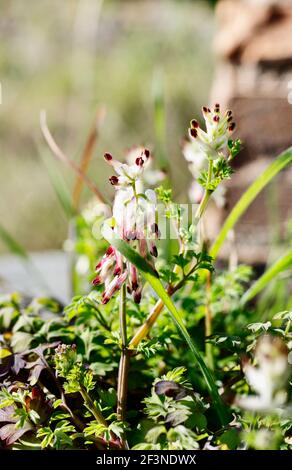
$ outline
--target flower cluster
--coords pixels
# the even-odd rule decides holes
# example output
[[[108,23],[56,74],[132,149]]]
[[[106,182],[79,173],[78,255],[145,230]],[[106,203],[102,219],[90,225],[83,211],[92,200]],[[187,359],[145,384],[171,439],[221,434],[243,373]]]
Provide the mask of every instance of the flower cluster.
[[[206,131],[201,129],[197,120],[193,119],[191,122],[191,127],[189,130],[190,137],[196,141],[203,155],[210,160],[216,160],[219,156],[225,152],[228,147],[229,136],[234,132],[236,126],[233,120],[232,111],[228,110],[222,115],[220,111],[220,105],[217,103],[213,109],[203,107],[202,110],[206,125]]]
[[[113,230],[117,233],[119,237],[131,244],[134,248],[138,248],[141,255],[145,258],[150,256],[157,257],[157,252],[156,241],[159,236],[158,226],[156,222],[156,196],[154,191],[150,190],[143,191],[142,179],[145,169],[149,163],[150,157],[150,153],[148,149],[138,150],[133,162],[129,163],[122,163],[114,159],[111,154],[106,153],[104,157],[106,161],[115,171],[116,175],[111,176],[109,180],[116,190],[115,198],[113,206]],[[101,260],[96,267],[96,276],[93,281],[94,285],[104,284],[105,288],[102,297],[102,302],[107,303],[110,299],[121,287],[127,281],[128,292],[132,294],[135,302],[139,303],[141,299],[142,286],[140,277],[135,266],[123,259],[120,253],[111,245]]]
[[[206,125],[206,131],[201,129],[197,120],[193,118],[189,131],[190,141],[186,141],[183,146],[183,154],[188,164],[193,177],[193,181],[189,191],[189,195],[192,202],[199,204],[204,196],[204,189],[198,181],[202,172],[207,170],[209,160],[217,161],[221,158],[225,158],[226,153],[229,149],[228,144],[231,135],[235,129],[235,124],[233,121],[232,111],[227,111],[221,115],[219,103],[212,109],[203,106],[202,111]],[[218,207],[223,207],[225,203],[225,187],[217,185],[212,197]]]

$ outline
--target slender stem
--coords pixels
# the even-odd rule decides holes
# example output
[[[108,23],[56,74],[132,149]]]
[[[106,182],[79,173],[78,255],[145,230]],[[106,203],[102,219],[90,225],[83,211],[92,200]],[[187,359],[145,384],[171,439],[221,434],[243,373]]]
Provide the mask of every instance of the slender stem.
[[[126,314],[126,285],[125,282],[121,288],[120,295],[119,317],[120,323],[120,330],[122,345],[122,349],[126,348],[127,344],[127,335]]]
[[[208,272],[207,277],[206,292],[206,296],[205,319],[205,336],[209,338],[212,334],[212,322],[211,299],[211,286],[212,276],[211,272]],[[214,370],[214,366],[213,351],[212,344],[208,342],[207,341],[205,347],[206,351],[207,365],[208,365],[210,369]]]
[[[195,218],[199,220],[202,216],[205,211],[209,201],[210,197],[211,196],[213,191],[208,189],[206,189],[205,193],[201,202],[197,210]],[[212,179],[213,167],[213,160],[209,160],[208,168],[207,185],[207,186],[211,183]]]
[[[145,321],[141,327],[140,327],[131,340],[129,344],[129,349],[135,349],[139,344],[148,334],[151,328],[156,321],[164,306],[164,303],[160,300],[158,300]]]
[[[119,367],[118,382],[117,401],[117,418],[121,421],[125,421],[126,410],[127,392],[127,380],[129,364],[129,356],[127,348],[127,337],[126,314],[126,285],[124,284],[121,289],[120,294],[120,308],[119,312],[120,322],[120,331],[122,346],[122,350],[120,362]]]
[[[126,419],[126,411],[127,397],[128,385],[127,381],[129,368],[129,364],[130,358],[129,351],[126,349],[122,351],[119,367],[118,383],[117,402],[118,400],[117,407],[117,419],[124,422]]]
[[[108,427],[108,424],[104,418],[101,413],[96,407],[93,401],[84,387],[81,387],[80,392],[84,401],[86,406],[92,414],[98,423],[102,424],[103,426]]]
[[[128,376],[130,357],[129,351],[127,345],[127,336],[126,313],[126,286],[124,283],[120,292],[120,307],[119,311],[120,327],[120,331],[122,346],[121,358],[120,359],[118,375],[117,403],[117,419],[120,421],[125,422],[126,420],[127,396],[128,388]],[[121,446],[127,449],[128,445],[124,435],[121,441]]]
[[[156,321],[164,306],[164,303],[159,299],[153,308],[142,326],[138,330],[131,340],[128,345],[129,349],[135,349],[139,344],[148,334],[151,328]],[[203,198],[197,210],[195,217],[198,221],[201,218],[206,208],[212,192],[211,190],[206,190]],[[187,279],[194,271],[195,267],[193,267],[187,275],[175,286],[168,285],[167,290],[168,295],[172,296],[173,294],[183,286]],[[213,165],[213,161],[209,159],[208,175],[207,182],[208,184],[212,181]]]
[[[291,325],[291,320],[288,320],[285,330],[284,335],[287,336],[289,332]]]

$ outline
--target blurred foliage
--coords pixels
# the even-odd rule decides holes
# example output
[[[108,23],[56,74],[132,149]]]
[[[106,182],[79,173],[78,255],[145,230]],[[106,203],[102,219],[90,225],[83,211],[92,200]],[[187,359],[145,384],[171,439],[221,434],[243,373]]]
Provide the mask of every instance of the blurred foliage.
[[[212,75],[211,49],[213,30],[212,12],[205,1],[188,1],[178,2],[173,0],[124,2],[90,0],[63,2],[55,0],[31,1],[28,9],[26,2],[2,0],[2,14],[0,20],[0,74],[3,98],[0,110],[1,165],[0,180],[1,189],[0,214],[9,233],[20,241],[26,249],[42,249],[60,246],[67,230],[65,218],[50,182],[40,154],[47,152],[39,130],[39,114],[41,109],[46,109],[50,126],[59,145],[72,158],[79,158],[92,120],[98,107],[105,104],[107,112],[94,158],[89,169],[90,175],[100,186],[102,191],[106,188],[106,175],[100,169],[100,155],[109,148],[121,156],[129,144],[152,144],[159,151],[159,142],[153,142],[154,128],[154,109],[153,82],[157,73],[163,77],[163,92],[166,109],[166,156],[177,176],[177,194],[184,188],[188,175],[182,162],[178,139],[184,135],[184,125],[207,97]],[[71,188],[73,175],[65,170],[65,179]]]

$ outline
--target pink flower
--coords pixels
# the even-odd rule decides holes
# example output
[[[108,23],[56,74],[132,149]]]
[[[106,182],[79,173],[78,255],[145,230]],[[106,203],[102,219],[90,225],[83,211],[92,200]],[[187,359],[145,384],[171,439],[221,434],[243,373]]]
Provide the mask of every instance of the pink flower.
[[[148,190],[141,192],[142,187],[141,183],[141,179],[150,155],[148,150],[144,149],[136,157],[134,163],[130,164],[122,163],[116,160],[108,153],[105,154],[105,159],[114,169],[117,174],[111,177],[110,181],[116,190],[113,208],[113,229],[118,235],[135,249],[137,249],[144,258],[157,257],[158,253],[155,241],[159,238],[159,230],[156,221],[156,195],[154,191]],[[142,287],[142,282],[136,267],[123,258],[120,254],[114,247],[110,246],[101,260],[96,267],[96,276],[92,283],[96,285],[104,284],[105,289],[102,295],[102,302],[107,303],[114,294],[120,289],[124,282],[127,282],[127,286],[128,292],[132,294],[135,302],[139,303],[141,299]]]

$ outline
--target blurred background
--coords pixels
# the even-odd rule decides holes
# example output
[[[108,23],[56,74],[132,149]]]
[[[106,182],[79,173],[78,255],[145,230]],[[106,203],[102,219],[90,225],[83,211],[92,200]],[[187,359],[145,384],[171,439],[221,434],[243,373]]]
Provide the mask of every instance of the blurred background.
[[[233,107],[245,148],[237,163],[237,175],[229,185],[229,206],[216,213],[210,237],[217,233],[219,225],[246,187],[276,154],[292,143],[292,108],[288,101],[288,84],[292,77],[292,5],[290,0],[223,0],[218,2],[205,0],[44,0],[31,0],[29,6],[21,0],[2,0],[0,23],[0,79],[2,90],[2,103],[0,107],[0,192],[0,275],[2,279],[2,290],[23,286],[28,282],[26,274],[19,270],[19,261],[6,255],[10,250],[25,258],[27,252],[44,252],[61,249],[68,233],[68,218],[55,187],[63,186],[64,197],[70,198],[75,177],[70,170],[54,160],[41,134],[39,121],[40,111],[45,108],[49,126],[57,142],[70,158],[79,161],[98,110],[105,110],[95,150],[88,169],[89,176],[108,197],[113,193],[107,179],[108,173],[101,155],[107,150],[121,158],[129,147],[142,144],[152,149],[157,156],[161,166],[167,165],[174,176],[174,196],[180,202],[185,202],[191,177],[181,152],[181,145],[190,119],[199,115],[202,105],[219,101],[224,107]],[[237,233],[239,260],[255,263],[266,263],[270,242],[287,245],[291,232],[291,171],[286,171],[277,184],[263,194],[259,202],[246,215]],[[47,257],[35,254],[35,265],[49,277],[53,292],[57,289],[67,293],[68,289],[59,285],[67,269],[58,250]],[[90,198],[86,189],[82,194],[83,203]]]
[[[155,88],[160,88],[166,103],[167,123],[166,133],[168,157],[176,167],[177,183],[184,185],[186,167],[181,156],[180,141],[192,116],[198,113],[201,105],[207,101],[213,75],[212,41],[214,30],[214,16],[209,2],[164,0],[158,1],[69,0],[61,2],[57,0],[30,1],[30,8],[21,0],[2,0],[1,5],[0,32],[0,78],[2,85],[2,104],[0,110],[1,165],[0,180],[1,193],[0,210],[2,224],[29,250],[41,250],[61,246],[67,231],[67,224],[50,183],[41,154],[48,151],[40,132],[39,117],[41,109],[46,109],[49,126],[62,149],[73,159],[79,158],[97,110],[103,104],[106,108],[106,115],[89,172],[102,191],[111,191],[106,176],[106,167],[101,157],[106,150],[122,158],[127,148],[134,145],[147,145],[155,150],[154,105]],[[71,172],[56,164],[70,185]],[[1,252],[7,249],[0,241]]]

